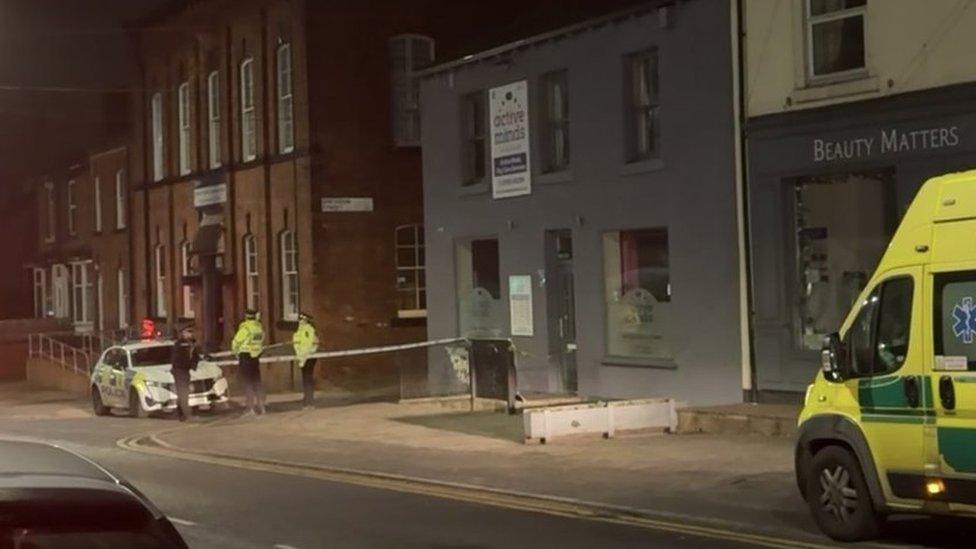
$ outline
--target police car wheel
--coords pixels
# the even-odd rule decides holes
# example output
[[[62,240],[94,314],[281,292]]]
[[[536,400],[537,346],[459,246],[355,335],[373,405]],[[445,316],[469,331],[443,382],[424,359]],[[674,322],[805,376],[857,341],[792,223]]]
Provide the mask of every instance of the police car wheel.
[[[96,387],[92,387],[91,392],[92,405],[93,411],[96,416],[103,416],[108,415],[110,411],[108,407],[104,405],[99,391]]]
[[[130,391],[129,402],[129,408],[128,410],[130,417],[137,418],[144,418],[148,416],[148,413],[142,408],[138,392],[134,389]]]
[[[873,539],[878,536],[881,520],[876,512],[860,466],[855,456],[843,447],[837,446],[828,446],[817,453],[812,459],[806,480],[806,497],[814,519],[822,531],[834,540],[847,542]]]

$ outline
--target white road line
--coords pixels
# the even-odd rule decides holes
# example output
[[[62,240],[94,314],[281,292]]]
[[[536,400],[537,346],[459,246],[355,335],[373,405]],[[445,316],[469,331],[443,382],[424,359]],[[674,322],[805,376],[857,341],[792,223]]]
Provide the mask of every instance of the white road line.
[[[187,520],[169,516],[168,519],[172,522],[179,525],[186,526],[196,526],[197,523]]]
[[[290,545],[284,544],[276,544],[272,547],[275,549],[297,549],[299,548]]]

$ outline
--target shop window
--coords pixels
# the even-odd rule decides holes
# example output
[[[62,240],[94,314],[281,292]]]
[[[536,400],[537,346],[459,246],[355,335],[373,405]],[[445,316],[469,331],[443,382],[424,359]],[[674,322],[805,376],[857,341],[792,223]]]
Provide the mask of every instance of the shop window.
[[[976,371],[976,271],[961,271],[957,272],[936,274],[934,282],[935,311],[934,316],[934,345],[936,368],[942,370],[964,369],[961,361],[965,360],[965,370]]]
[[[257,153],[257,143],[256,114],[254,92],[254,78],[253,59],[249,58],[243,61],[240,66],[241,110],[241,145],[242,157],[245,162],[255,160]]]
[[[156,315],[161,318],[167,317],[166,261],[166,250],[164,245],[160,244],[155,247],[154,255],[155,279],[155,301]]]
[[[568,168],[570,159],[569,126],[569,99],[567,77],[567,71],[563,70],[548,74],[543,77],[544,103],[544,110],[545,122],[542,126],[544,171],[549,172],[559,171]]]
[[[423,226],[419,224],[398,227],[395,231],[396,255],[395,259],[396,267],[396,286],[399,318],[407,318],[426,317],[425,257],[424,234]]]
[[[72,320],[75,325],[87,326],[92,324],[93,320],[94,288],[90,262],[80,262],[70,264],[71,272],[71,282]]]
[[[292,65],[291,46],[287,43],[280,46],[277,51],[277,118],[278,140],[278,152],[283,154],[291,152],[294,148],[293,88],[292,75]]]
[[[294,231],[286,230],[280,234],[281,289],[282,319],[289,321],[294,321],[298,319],[299,309],[299,286],[297,245]]]
[[[191,132],[190,109],[190,91],[188,82],[183,82],[178,89],[178,116],[179,132],[178,136],[179,154],[179,174],[184,175],[191,173]]]
[[[213,71],[209,74],[207,82],[208,136],[208,148],[210,167],[217,168],[221,166],[221,144],[220,137],[221,127],[220,104],[220,80],[218,71]]]
[[[799,344],[802,349],[819,350],[826,335],[837,331],[880,260],[893,233],[895,223],[893,187],[887,173],[873,174],[846,174],[824,177],[800,179],[795,185],[796,245],[798,262]]]
[[[653,49],[625,57],[625,78],[627,86],[626,124],[627,134],[625,142],[627,147],[627,161],[632,162],[659,157],[660,144],[658,51]]]
[[[499,260],[499,247],[497,239],[481,239],[459,243],[456,254],[459,309],[459,326],[461,335],[468,337],[501,337],[506,330],[502,313]]]
[[[401,35],[390,38],[389,47],[392,92],[391,107],[394,145],[400,147],[420,147],[420,103],[419,80],[414,72],[429,65],[434,61],[434,41],[428,37],[419,35]]]
[[[671,295],[668,232],[665,227],[607,232],[603,234],[603,240],[607,341],[607,356],[633,359],[672,359],[670,340]]]
[[[814,80],[824,77],[834,77],[861,73],[865,67],[865,26],[866,0],[807,0],[806,9],[807,64],[809,77]]]
[[[257,245],[257,241],[254,235],[249,234],[243,237],[243,255],[245,263],[245,290],[246,304],[247,308],[254,310],[258,310],[260,306],[259,267]]]
[[[486,95],[484,91],[478,91],[464,96],[461,101],[462,131],[463,136],[462,150],[463,186],[479,184],[485,180],[487,161],[487,115],[485,107]]]
[[[158,92],[151,97],[151,125],[153,154],[152,158],[153,172],[153,180],[158,181],[162,180],[165,174],[164,163],[164,143],[165,145],[163,122],[163,115],[162,94]]]

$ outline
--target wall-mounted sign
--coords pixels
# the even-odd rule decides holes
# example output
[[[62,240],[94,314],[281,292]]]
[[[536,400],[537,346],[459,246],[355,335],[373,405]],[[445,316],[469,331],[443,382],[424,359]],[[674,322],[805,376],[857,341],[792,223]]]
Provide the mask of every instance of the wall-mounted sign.
[[[960,131],[958,126],[953,125],[920,129],[904,130],[894,128],[890,129],[882,129],[876,134],[837,139],[814,138],[811,142],[813,162],[818,163],[861,159],[887,155],[953,148],[960,144]]]
[[[225,183],[198,187],[194,188],[194,207],[197,208],[226,203],[227,201],[227,187]]]
[[[529,106],[527,92],[527,84],[525,80],[491,89],[489,93],[489,124],[491,135],[491,157],[493,197],[497,199],[531,194],[530,144],[529,137]]]
[[[533,337],[532,279],[531,275],[514,275],[509,277],[509,288],[511,335]]]
[[[321,198],[321,212],[372,212],[374,209],[373,198],[367,197],[345,197],[341,198]]]

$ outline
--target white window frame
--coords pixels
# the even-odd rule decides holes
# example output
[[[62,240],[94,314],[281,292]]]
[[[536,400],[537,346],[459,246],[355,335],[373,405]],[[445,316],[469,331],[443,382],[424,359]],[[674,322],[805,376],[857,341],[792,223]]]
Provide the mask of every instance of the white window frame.
[[[254,81],[253,58],[247,58],[240,63],[241,111],[241,153],[244,162],[253,161],[257,156],[257,141],[256,112],[254,94]]]
[[[245,301],[247,308],[254,310],[258,310],[260,306],[260,271],[258,259],[257,238],[252,234],[244,235],[242,245],[243,251],[245,283]]]
[[[391,59],[391,79],[392,85],[391,110],[394,145],[398,147],[420,147],[420,110],[419,81],[415,73],[421,67],[418,61],[414,59],[414,44],[419,42],[429,47],[429,58],[432,63],[435,58],[435,41],[428,36],[417,34],[402,34],[389,39],[389,49],[391,56],[398,44],[402,44],[404,53],[402,66],[398,64],[399,59]]]
[[[808,83],[815,84],[833,82],[858,78],[867,75],[867,20],[866,5],[847,9],[830,12],[816,16],[812,15],[811,0],[803,0],[803,5],[806,60],[806,72]],[[814,38],[813,27],[818,24],[826,23],[853,17],[862,17],[864,32],[863,44],[864,48],[864,63],[862,67],[818,75],[814,73]]]
[[[123,329],[128,328],[129,309],[127,283],[127,278],[125,269],[120,267],[117,271],[117,294],[118,328]]]
[[[209,162],[210,168],[218,168],[222,165],[221,156],[221,145],[220,88],[219,71],[215,70],[208,75],[208,142]]]
[[[32,277],[32,283],[34,298],[34,312],[36,318],[43,318],[47,316],[46,306],[47,304],[47,291],[46,270],[43,268],[33,268]]]
[[[69,264],[70,270],[70,294],[72,323],[79,327],[90,327],[93,323],[91,307],[94,289],[94,285],[89,272],[91,265],[90,261],[74,262]]]
[[[627,146],[627,163],[642,162],[660,158],[662,144],[660,114],[661,105],[660,90],[660,52],[656,46],[627,56],[628,83],[629,87],[627,94],[628,137]],[[640,131],[646,120],[646,113],[653,113],[654,132],[650,142],[644,143],[645,134]],[[646,90],[644,87],[644,72],[638,69],[644,67],[644,60],[650,60],[651,72],[645,73],[648,78]]]
[[[279,153],[286,154],[294,151],[294,109],[292,59],[291,47],[290,43],[285,43],[277,48],[277,112],[278,146]]]
[[[288,321],[294,321],[298,319],[300,304],[297,243],[294,230],[285,230],[279,235],[280,251],[281,291],[281,303],[282,319]]]
[[[100,267],[96,272],[96,298],[97,302],[96,305],[98,329],[100,332],[105,330],[104,321],[104,307],[103,305],[104,291],[103,276]]]
[[[125,181],[125,175],[124,170],[119,169],[115,175],[115,191],[116,213],[116,229],[122,229],[126,228],[126,213],[127,197]]]
[[[100,233],[103,229],[102,218],[101,189],[101,184],[99,175],[93,178],[94,208],[94,215],[95,231]]]
[[[56,239],[56,217],[57,215],[55,191],[53,182],[47,181],[45,185],[47,208],[47,217],[45,242],[50,243],[54,242]]]
[[[166,252],[164,244],[157,244],[154,249],[155,301],[155,310],[157,317],[162,318],[168,317],[167,304],[165,257]]]
[[[78,205],[76,201],[75,191],[76,179],[68,179],[66,190],[67,214],[67,230],[69,235],[73,236],[77,234],[76,214],[77,214]]]
[[[161,92],[155,92],[151,99],[151,113],[152,153],[153,181],[161,181],[165,176],[165,164],[164,160],[165,148],[165,144],[163,122],[163,111],[162,96]]]
[[[179,132],[178,136],[179,152],[179,174],[186,175],[191,173],[191,148],[192,144],[191,137],[190,98],[190,93],[189,82],[183,82],[178,89],[178,116]]]
[[[195,318],[196,316],[193,307],[193,293],[192,288],[189,284],[181,283],[182,312],[184,318]],[[181,254],[181,276],[186,277],[191,274],[191,256],[190,251],[191,243],[186,240],[180,244]]]
[[[421,273],[425,274],[425,261],[421,261],[421,253],[425,248],[425,242],[423,241],[424,229],[422,224],[396,226],[394,237],[395,253],[394,261],[397,275],[397,285],[396,290],[398,294],[407,293],[400,286],[400,273],[412,272],[414,283],[412,288],[414,307],[407,309],[398,309],[397,314],[398,318],[425,318],[427,314],[425,296],[422,300],[421,295],[426,293],[426,285],[420,283]],[[413,265],[400,265],[400,250],[413,250]],[[413,233],[413,244],[403,245],[400,238],[401,232],[409,232]],[[423,307],[419,306],[423,303]]]

